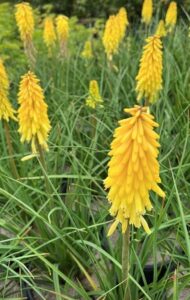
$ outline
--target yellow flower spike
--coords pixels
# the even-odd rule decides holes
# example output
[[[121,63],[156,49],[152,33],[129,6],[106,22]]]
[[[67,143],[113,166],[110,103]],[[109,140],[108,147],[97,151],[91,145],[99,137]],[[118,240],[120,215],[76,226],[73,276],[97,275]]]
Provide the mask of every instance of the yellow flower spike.
[[[148,25],[149,24],[150,24],[152,18],[153,10],[153,5],[152,0],[144,0],[142,10],[142,22],[143,22]]]
[[[177,3],[173,1],[172,1],[169,6],[166,14],[166,18],[165,23],[166,21],[166,27],[167,27],[169,32],[171,32],[175,26],[177,21]]]
[[[48,49],[50,55],[51,55],[52,49],[55,45],[56,40],[56,36],[54,27],[53,20],[51,17],[46,17],[44,21],[44,30],[43,35],[44,41]]]
[[[0,120],[4,119],[5,120],[8,122],[10,118],[16,121],[17,120],[15,116],[14,115],[16,112],[12,107],[8,99],[9,89],[9,82],[7,74],[5,68],[1,59],[0,60]]]
[[[151,103],[155,102],[159,91],[162,89],[162,69],[163,71],[162,58],[163,54],[162,53],[162,43],[160,37],[161,36],[155,35],[154,36],[148,37],[146,40],[146,44],[143,49],[143,53],[140,62],[140,66],[138,74],[136,77],[137,85],[136,84],[137,100],[139,101],[144,97]]]
[[[67,42],[69,34],[69,21],[68,17],[67,17],[63,15],[59,15],[56,19],[56,28],[59,42],[60,46],[60,55],[64,57],[67,53]]]
[[[120,37],[120,42],[122,41],[125,36],[127,26],[129,25],[128,17],[127,16],[127,12],[125,8],[123,6],[121,9],[120,7],[119,13],[118,11],[117,17],[119,25]]]
[[[92,48],[92,44],[90,40],[89,40],[85,42],[83,52],[82,50],[81,56],[86,59],[91,59],[93,56]]]
[[[31,41],[32,39],[34,28],[34,21],[32,9],[29,3],[25,2],[24,2],[16,5],[16,15],[15,13],[17,23],[19,30],[21,38],[24,43],[28,41]]]
[[[43,149],[48,150],[47,140],[49,132],[51,127],[47,112],[47,105],[44,100],[44,96],[43,91],[39,84],[39,81],[33,72],[29,71],[27,74],[22,77],[20,84],[18,97],[18,101],[20,105],[18,112],[19,130],[18,130],[21,136],[21,142],[31,142],[32,150],[33,153],[36,153],[36,141],[40,144]]]
[[[163,20],[160,20],[157,27],[156,31],[156,35],[159,35],[161,37],[165,37],[167,34],[166,27],[165,29],[165,24]]]
[[[165,194],[158,185],[161,181],[159,176],[158,149],[160,146],[158,142],[159,136],[154,130],[154,127],[158,127],[158,124],[154,121],[154,117],[148,113],[147,108],[135,105],[133,108],[123,110],[131,115],[131,117],[119,121],[119,127],[115,129],[114,135],[114,139],[111,144],[111,150],[109,154],[111,158],[108,164],[108,176],[104,182],[106,189],[109,189],[108,195],[108,199],[111,205],[110,214],[115,217],[115,221],[111,226],[107,236],[110,236],[114,232],[118,224],[121,223],[122,227],[122,231],[124,234],[128,226],[128,222],[138,228],[142,226],[149,235],[151,232],[143,216],[146,212],[152,209],[152,205],[149,197],[149,193],[151,190],[158,194],[161,197],[165,197]]]
[[[107,21],[106,24],[103,36],[103,43],[107,57],[111,61],[113,56],[116,52],[117,53],[120,41],[120,30],[118,20],[116,16],[115,15],[111,15]]]
[[[16,11],[15,15],[17,24],[20,34],[21,39],[23,42],[25,51],[30,63],[32,67],[34,67],[35,61],[35,49],[33,45],[32,39],[34,30],[34,20],[32,8],[29,3],[25,2],[23,2],[16,5]]]
[[[89,86],[89,95],[87,99],[86,100],[86,105],[94,109],[99,105],[102,106],[103,101],[100,95],[98,84],[99,83],[95,80],[91,80]]]

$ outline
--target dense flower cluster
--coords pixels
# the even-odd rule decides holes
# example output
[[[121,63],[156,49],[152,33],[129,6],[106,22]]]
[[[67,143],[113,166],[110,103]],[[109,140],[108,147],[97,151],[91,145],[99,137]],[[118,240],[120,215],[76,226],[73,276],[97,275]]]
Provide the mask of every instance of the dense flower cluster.
[[[47,113],[47,105],[44,101],[43,91],[39,84],[39,81],[33,72],[29,71],[26,75],[23,76],[21,81],[19,90],[18,101],[20,105],[18,112],[19,128],[19,132],[21,135],[21,142],[27,141],[28,142],[32,142],[32,152],[36,153],[36,141],[46,150],[48,150],[47,141],[49,132],[51,127],[50,124]]]
[[[55,44],[56,38],[56,37],[53,21],[51,17],[46,17],[44,23],[44,30],[43,35],[44,41],[48,49],[50,54],[51,54],[51,51]]]
[[[33,33],[34,29],[34,21],[32,9],[29,3],[25,2],[24,2],[16,5],[16,11],[15,15],[21,38],[24,43],[29,42],[32,40]]]
[[[119,37],[120,42],[122,41],[125,36],[127,26],[129,25],[128,17],[127,16],[127,12],[125,8],[123,6],[119,11],[117,15],[118,22],[119,26],[120,38]]]
[[[161,181],[159,175],[159,164],[157,158],[159,153],[158,148],[160,146],[158,142],[159,136],[154,130],[154,127],[160,126],[154,121],[154,117],[148,113],[148,108],[135,105],[135,108],[125,109],[125,112],[129,113],[132,117],[119,121],[119,127],[115,130],[114,139],[111,145],[111,150],[109,153],[111,159],[108,164],[109,168],[108,172],[108,176],[104,181],[106,189],[109,189],[108,199],[111,204],[111,208],[110,211],[111,215],[116,217],[115,221],[110,228],[108,235],[111,235],[114,231],[120,222],[122,225],[122,231],[123,233],[127,230],[128,223],[133,225],[138,228],[142,225],[147,233],[151,232],[143,216],[147,210],[152,210],[152,205],[149,196],[149,191],[153,191],[163,198],[165,194],[158,185]]]
[[[129,24],[126,10],[123,6],[116,15],[111,15],[108,19],[106,23],[104,32],[103,37],[103,43],[108,60],[112,60],[113,55],[118,52],[119,45],[123,39],[125,35],[126,29]]]
[[[144,47],[144,49],[142,57],[140,61],[140,66],[138,74],[136,78],[137,82],[136,90],[137,94],[137,99],[138,101],[145,97],[145,99],[152,103],[152,102],[156,101],[156,98],[158,93],[162,88],[162,71],[163,67],[162,62],[162,43],[159,36],[157,35],[153,35],[155,36],[148,37],[146,40],[146,44]]]
[[[63,15],[59,15],[56,19],[56,28],[59,41],[60,47],[60,52],[61,56],[65,56],[67,51],[67,42],[69,34],[69,22],[68,17],[67,17]]]
[[[99,105],[101,105],[103,102],[102,98],[101,98],[99,90],[98,83],[96,80],[91,80],[89,86],[89,95],[87,99],[86,100],[86,105],[94,109]]]
[[[172,1],[169,6],[166,14],[166,25],[168,29],[168,31],[172,31],[172,30],[176,24],[177,20],[177,6],[176,2]]]
[[[1,59],[0,60],[0,120],[5,119],[3,120],[9,121],[9,118],[16,120],[16,119],[15,115],[14,117],[15,111],[12,107],[8,99],[9,89],[9,82],[7,74],[5,68]]]
[[[103,43],[107,57],[110,61],[112,58],[113,54],[117,53],[119,45],[120,39],[120,32],[118,24],[118,20],[116,16],[115,15],[111,15],[108,20],[107,20],[103,37]]]
[[[153,12],[153,5],[152,0],[144,0],[142,10],[142,22],[143,22],[148,25],[151,21]]]

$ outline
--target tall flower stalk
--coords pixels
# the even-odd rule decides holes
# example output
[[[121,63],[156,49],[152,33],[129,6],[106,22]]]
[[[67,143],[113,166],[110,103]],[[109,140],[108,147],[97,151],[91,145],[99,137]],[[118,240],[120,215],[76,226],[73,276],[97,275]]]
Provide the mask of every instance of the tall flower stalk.
[[[152,233],[145,218],[146,211],[152,210],[152,205],[149,193],[153,191],[164,199],[165,194],[158,184],[162,182],[159,175],[158,150],[160,146],[158,142],[159,136],[153,129],[159,126],[154,120],[154,117],[148,111],[148,107],[144,107],[136,105],[132,108],[123,110],[132,116],[119,122],[119,126],[114,133],[114,138],[111,144],[111,151],[108,153],[111,158],[108,164],[108,175],[104,182],[106,189],[109,189],[108,196],[108,200],[111,205],[110,213],[115,219],[108,231],[108,236],[112,235],[119,224],[121,224],[123,237],[122,264],[123,279],[126,283],[126,287],[125,291],[126,299],[130,299],[130,292],[128,284],[129,262],[130,225],[133,225],[137,228],[143,227],[147,234]]]
[[[51,128],[50,123],[47,112],[48,107],[44,100],[44,96],[43,91],[39,84],[39,81],[33,72],[29,71],[28,73],[23,76],[20,85],[18,97],[18,102],[20,106],[18,112],[19,132],[21,136],[21,142],[25,142],[31,143],[32,154],[36,154],[39,153],[41,162],[46,174],[46,166],[43,151],[48,151],[48,147],[47,143],[49,132]],[[49,194],[50,189],[48,179],[45,173],[45,177],[46,187]]]
[[[35,49],[34,47],[32,37],[33,39],[34,25],[34,20],[32,8],[29,3],[25,2],[23,2],[16,5],[16,11],[15,15],[17,24],[20,34],[21,39],[24,45],[25,52],[28,58],[31,67],[34,68],[35,62]]]

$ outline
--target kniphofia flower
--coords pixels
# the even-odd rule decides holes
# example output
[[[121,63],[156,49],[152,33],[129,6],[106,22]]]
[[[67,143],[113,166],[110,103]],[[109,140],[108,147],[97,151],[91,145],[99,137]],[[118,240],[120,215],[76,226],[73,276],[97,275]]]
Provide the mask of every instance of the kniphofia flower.
[[[144,97],[151,103],[155,101],[158,93],[162,88],[162,71],[163,67],[162,62],[162,43],[160,38],[157,34],[153,36],[149,37],[146,40],[146,44],[143,49],[143,52],[142,57],[140,61],[140,66],[138,74],[136,78],[137,82],[136,90],[138,97],[137,95],[137,100],[139,101]]]
[[[119,25],[120,37],[120,41],[122,41],[125,36],[127,26],[129,25],[128,17],[127,16],[127,12],[125,8],[123,6],[121,9],[120,7],[119,13],[118,11],[117,17]]]
[[[87,59],[91,59],[93,56],[92,48],[92,44],[90,40],[89,40],[85,42],[83,52],[82,50],[81,56]]]
[[[149,211],[153,208],[149,197],[149,193],[151,190],[158,194],[161,197],[165,197],[165,194],[158,185],[161,181],[159,176],[158,147],[160,147],[158,142],[159,136],[154,130],[154,127],[160,126],[154,121],[154,117],[148,113],[148,107],[143,107],[135,105],[134,108],[126,109],[124,111],[132,116],[127,119],[119,120],[119,127],[115,130],[113,142],[111,144],[111,150],[108,154],[112,157],[108,164],[108,176],[104,181],[106,189],[109,189],[108,198],[111,205],[110,214],[115,217],[115,221],[111,226],[108,235],[111,235],[115,230],[118,224],[122,223],[122,232],[125,233],[128,223],[133,225],[138,228],[142,225],[147,233],[151,233],[148,225],[143,216],[146,212],[147,209]]]
[[[18,112],[19,130],[18,130],[21,136],[21,142],[32,142],[32,152],[36,154],[36,143],[39,143],[43,149],[48,150],[47,139],[48,141],[48,135],[51,127],[47,112],[47,105],[44,100],[44,96],[43,91],[39,84],[39,81],[33,72],[29,71],[26,75],[23,76],[20,85],[18,97],[18,101],[20,105]]]
[[[24,2],[16,5],[16,15],[15,13],[17,23],[22,41],[24,42],[31,41],[32,39],[34,28],[34,21],[32,9],[29,3],[25,2]]]
[[[67,17],[63,15],[59,15],[56,19],[56,28],[59,42],[60,46],[60,52],[61,56],[65,56],[67,52],[67,42],[69,34],[69,21],[68,17]]]
[[[109,60],[113,60],[112,59],[113,54],[117,53],[120,41],[120,30],[118,20],[116,16],[115,15],[111,15],[107,21],[106,24],[103,36],[103,43],[107,57]]]
[[[44,30],[43,35],[44,41],[48,49],[49,53],[50,55],[52,51],[52,49],[55,45],[56,37],[53,21],[54,20],[50,17],[46,17],[44,21]]]
[[[173,1],[172,1],[169,6],[166,14],[166,18],[165,23],[166,21],[166,27],[168,28],[169,32],[172,31],[172,30],[176,24],[177,20],[177,3]]]
[[[160,20],[157,27],[156,31],[156,35],[160,35],[158,36],[163,37],[167,35],[167,34],[164,21],[162,20]]]
[[[151,21],[153,12],[153,5],[152,0],[144,0],[142,10],[142,22],[143,22],[148,25]]]
[[[34,29],[34,20],[32,8],[29,3],[25,2],[23,2],[16,5],[16,11],[15,15],[17,24],[20,34],[21,40],[23,41],[25,50],[28,57],[31,63],[34,64],[35,60],[34,55],[35,51],[32,40]]]
[[[99,105],[102,106],[103,101],[101,96],[99,90],[98,82],[95,80],[91,80],[89,86],[89,95],[87,99],[86,100],[86,105],[94,109]]]
[[[11,103],[10,103],[8,98],[9,90],[9,80],[2,60],[0,58],[0,120],[5,119],[8,123],[9,119],[10,118],[16,120],[16,117],[13,115],[16,113],[14,109],[12,108]]]

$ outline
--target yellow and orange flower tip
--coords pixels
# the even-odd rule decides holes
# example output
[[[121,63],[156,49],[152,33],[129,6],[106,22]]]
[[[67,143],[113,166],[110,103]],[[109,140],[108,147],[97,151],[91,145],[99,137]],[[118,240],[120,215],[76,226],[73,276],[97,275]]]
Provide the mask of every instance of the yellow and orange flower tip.
[[[153,12],[153,5],[152,0],[144,0],[142,8],[142,22],[148,25],[151,21]]]
[[[120,41],[122,41],[125,36],[127,26],[129,25],[128,17],[127,16],[127,12],[125,8],[123,7],[121,7],[117,15],[117,17],[119,25],[120,37]]]
[[[113,15],[111,15],[107,21],[106,23],[104,32],[103,37],[103,43],[107,57],[110,60],[112,60],[113,54],[117,53],[120,41],[120,31],[117,16]]]
[[[50,123],[47,112],[47,105],[44,100],[44,96],[43,91],[39,84],[39,81],[33,72],[30,71],[22,77],[20,84],[18,97],[18,101],[20,105],[18,110],[19,132],[21,136],[21,142],[31,142],[32,150],[33,154],[37,152],[36,147],[36,143],[39,143],[44,150],[48,150],[47,139],[48,141],[48,135],[51,128]]]
[[[89,86],[89,95],[87,99],[86,100],[86,105],[94,109],[98,106],[102,107],[103,100],[102,100],[99,90],[98,82],[95,80],[91,80]]]
[[[9,119],[9,118],[15,120],[15,121],[17,120],[14,114],[17,112],[12,108],[11,104],[8,99],[9,89],[9,82],[7,74],[2,60],[0,58],[0,120],[6,120],[8,123]]]
[[[32,8],[29,3],[25,2],[21,2],[23,3],[16,4],[16,11],[15,15],[17,24],[19,29],[20,35],[23,42],[26,43],[32,40],[33,33],[34,29],[34,20]]]
[[[164,37],[168,34],[167,33],[165,26],[164,20],[160,20],[157,27],[156,31],[156,35],[159,35],[160,37]]]
[[[151,103],[155,102],[157,100],[156,98],[159,92],[162,88],[162,72],[163,68],[162,59],[163,54],[162,53],[162,43],[160,37],[161,36],[155,35],[154,36],[148,37],[146,40],[146,44],[143,49],[143,53],[140,62],[140,66],[138,74],[136,77],[137,85],[136,84],[137,100],[139,101],[144,97]]]
[[[108,176],[104,182],[106,189],[109,189],[108,200],[111,203],[110,214],[116,218],[109,230],[108,235],[109,236],[114,232],[118,224],[121,223],[123,234],[127,229],[128,223],[133,225],[138,228],[142,225],[145,231],[149,234],[151,232],[143,216],[146,212],[147,209],[149,211],[153,208],[149,196],[149,191],[153,191],[161,197],[165,198],[165,194],[158,185],[161,181],[159,175],[159,166],[158,157],[160,144],[158,143],[159,135],[154,131],[154,127],[160,126],[154,121],[154,117],[148,113],[148,107],[143,107],[136,105],[132,108],[123,110],[131,115],[131,117],[119,121],[119,127],[115,129],[114,138],[111,144],[111,151],[108,153],[111,158],[108,164]]]
[[[86,59],[91,59],[93,56],[92,48],[92,44],[90,40],[89,40],[85,42],[83,50],[81,54],[82,57]]]
[[[54,25],[52,17],[46,17],[44,21],[44,30],[43,35],[44,41],[50,53],[51,53],[52,48],[55,46],[56,36],[55,32]]]
[[[166,14],[166,18],[165,23],[166,21],[166,27],[167,27],[169,32],[173,31],[171,30],[175,27],[177,20],[177,3],[173,1],[172,1],[169,6]]]

